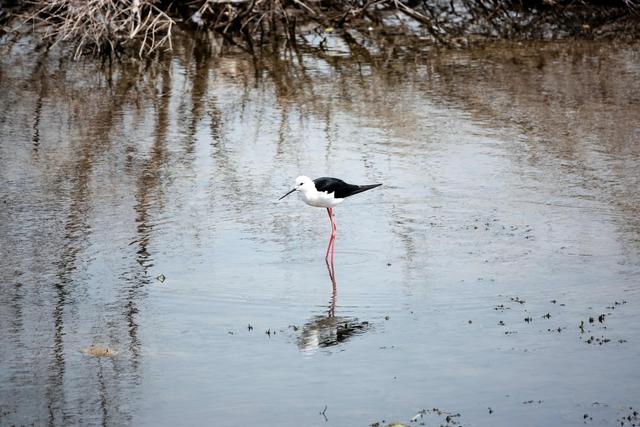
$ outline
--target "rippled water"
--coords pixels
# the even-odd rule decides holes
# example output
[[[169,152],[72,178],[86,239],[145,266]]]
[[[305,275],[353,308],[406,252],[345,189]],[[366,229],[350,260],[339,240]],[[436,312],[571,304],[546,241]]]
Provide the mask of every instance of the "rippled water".
[[[0,285],[0,425],[16,424],[365,426],[375,422],[445,424],[447,413],[463,425],[611,425],[640,407],[640,120],[640,49],[630,44],[512,45],[398,56],[367,62],[336,52],[257,60],[240,53],[210,58],[188,44],[145,68],[68,62],[53,55],[45,58],[18,44],[0,56]],[[337,176],[359,184],[383,182],[383,186],[352,198],[335,209],[337,226],[335,294],[323,258],[331,227],[323,210],[311,208],[291,196],[277,203],[299,174]],[[92,357],[87,349],[94,344],[110,348],[114,357]]]

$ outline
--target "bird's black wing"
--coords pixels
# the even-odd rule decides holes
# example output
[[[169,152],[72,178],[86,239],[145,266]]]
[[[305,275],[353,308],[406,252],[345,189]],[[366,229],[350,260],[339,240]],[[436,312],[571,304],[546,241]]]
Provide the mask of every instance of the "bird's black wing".
[[[317,190],[322,192],[333,193],[335,198],[344,198],[357,193],[359,189],[358,185],[349,184],[339,179],[330,177],[321,177],[314,180],[314,184]]]
[[[334,193],[334,198],[345,198],[355,194],[357,194],[382,185],[383,184],[357,185],[349,184],[337,178],[325,177],[321,177],[314,180],[314,184],[317,190],[329,193]]]

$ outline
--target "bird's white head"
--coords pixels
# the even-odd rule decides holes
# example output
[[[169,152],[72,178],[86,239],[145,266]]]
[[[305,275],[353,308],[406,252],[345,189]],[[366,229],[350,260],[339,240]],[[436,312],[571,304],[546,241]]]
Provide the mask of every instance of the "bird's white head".
[[[309,177],[305,176],[300,176],[296,178],[295,190],[301,192],[306,193],[310,191],[315,190],[315,186],[313,182]]]
[[[316,189],[312,179],[306,176],[298,176],[295,181],[295,187],[279,199],[280,200],[295,191],[303,192],[301,193],[305,194],[309,194],[317,190]]]

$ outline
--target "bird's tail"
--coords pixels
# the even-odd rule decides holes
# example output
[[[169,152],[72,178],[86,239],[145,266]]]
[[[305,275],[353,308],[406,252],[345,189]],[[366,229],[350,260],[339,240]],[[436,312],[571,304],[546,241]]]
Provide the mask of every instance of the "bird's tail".
[[[378,187],[382,185],[380,182],[379,184],[363,185],[359,185],[358,188],[351,194],[357,194],[374,188]]]

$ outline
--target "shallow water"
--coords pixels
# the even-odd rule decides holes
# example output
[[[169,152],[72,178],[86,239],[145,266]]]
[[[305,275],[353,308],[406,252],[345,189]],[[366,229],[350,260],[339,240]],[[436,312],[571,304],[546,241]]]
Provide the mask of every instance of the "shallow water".
[[[321,56],[304,51],[298,58],[253,60],[240,52],[213,59],[187,44],[145,69],[125,65],[101,70],[93,62],[71,63],[54,56],[44,59],[18,43],[0,58],[0,247],[0,424],[215,425],[347,426],[391,422],[476,425],[613,425],[640,407],[640,120],[640,50],[634,45],[567,43],[512,45],[401,56],[365,63],[337,50]],[[330,228],[325,211],[308,207],[292,195],[278,202],[298,175],[341,177],[351,182],[385,184],[337,206],[336,293],[323,259]],[[93,358],[90,346],[105,346],[116,354]]]

